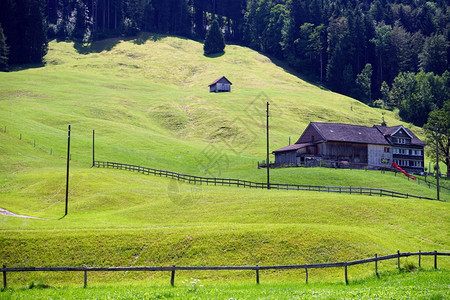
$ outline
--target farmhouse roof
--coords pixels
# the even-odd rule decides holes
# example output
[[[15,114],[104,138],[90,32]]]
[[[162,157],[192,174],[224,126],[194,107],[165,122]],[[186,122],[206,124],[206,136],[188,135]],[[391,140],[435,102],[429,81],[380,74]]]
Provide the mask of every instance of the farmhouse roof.
[[[417,137],[411,130],[400,125],[389,127],[374,125],[375,129],[376,128],[386,137],[392,136],[402,129],[411,137],[411,144],[416,145],[425,146],[426,144]]]
[[[304,143],[300,144],[294,144],[287,146],[284,147],[273,151],[272,153],[288,151],[291,151],[300,149],[304,147],[314,145],[311,143]]]
[[[223,83],[227,83],[231,85],[233,84],[224,76],[221,77],[217,79],[213,82],[210,84],[208,85],[211,86],[219,82]]]
[[[311,122],[309,126],[313,126],[325,141],[329,141],[348,142],[357,143],[374,144],[389,145],[388,141],[384,137],[377,128],[346,124],[334,123],[329,123]]]

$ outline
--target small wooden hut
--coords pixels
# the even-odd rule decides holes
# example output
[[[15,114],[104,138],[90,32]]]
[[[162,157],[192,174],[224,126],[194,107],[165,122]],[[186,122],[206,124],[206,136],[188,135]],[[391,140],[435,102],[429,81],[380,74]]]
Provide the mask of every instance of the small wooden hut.
[[[213,82],[209,85],[210,91],[211,92],[231,92],[231,87],[232,83],[224,76],[221,77]]]

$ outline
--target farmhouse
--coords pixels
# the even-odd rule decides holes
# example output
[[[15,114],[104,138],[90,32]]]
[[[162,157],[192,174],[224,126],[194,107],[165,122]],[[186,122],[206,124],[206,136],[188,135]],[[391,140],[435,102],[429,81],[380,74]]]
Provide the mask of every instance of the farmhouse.
[[[209,85],[210,91],[211,92],[231,92],[231,87],[232,83],[224,76],[221,77],[213,82]]]
[[[400,125],[391,127],[387,127],[385,123],[371,127],[360,126],[347,124],[311,122],[307,127],[296,143],[273,151],[275,155],[275,166],[318,166],[364,168],[377,169],[390,168],[393,162],[410,173],[419,173],[424,171],[424,151],[425,143],[415,136],[412,131]]]

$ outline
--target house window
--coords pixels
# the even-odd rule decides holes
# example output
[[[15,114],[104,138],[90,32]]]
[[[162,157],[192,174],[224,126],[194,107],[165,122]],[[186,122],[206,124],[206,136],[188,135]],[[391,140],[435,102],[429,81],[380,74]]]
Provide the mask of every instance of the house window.
[[[408,167],[409,165],[409,161],[405,160],[397,160],[397,159],[393,161],[399,166]]]
[[[388,147],[384,147],[384,153],[389,153],[390,152],[390,148]]]
[[[411,161],[411,164],[410,165],[414,167],[421,167],[423,166],[421,161]]]
[[[418,156],[422,155],[422,150],[411,150],[411,155],[415,155]]]
[[[398,154],[409,155],[409,149],[405,149],[393,148],[393,154]]]
[[[406,139],[404,138],[397,138],[397,143],[400,144],[406,144]]]

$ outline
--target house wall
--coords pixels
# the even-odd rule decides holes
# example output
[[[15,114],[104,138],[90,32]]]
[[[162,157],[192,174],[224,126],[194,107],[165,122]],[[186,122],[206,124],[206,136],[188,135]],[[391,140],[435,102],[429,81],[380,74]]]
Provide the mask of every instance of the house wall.
[[[210,92],[230,92],[231,90],[231,86],[230,84],[222,83],[217,83],[211,86],[210,87]]]
[[[368,148],[368,166],[371,167],[380,167],[389,168],[391,165],[393,161],[392,160],[393,155],[392,153],[392,149],[390,146],[378,145],[370,145],[369,143]]]
[[[275,153],[275,164],[291,164],[296,163],[296,152],[295,150],[293,151],[279,152]]]
[[[321,155],[324,160],[347,161],[353,163],[368,164],[368,151],[367,144],[352,143],[338,142],[327,142],[325,143],[319,143],[319,155]]]

